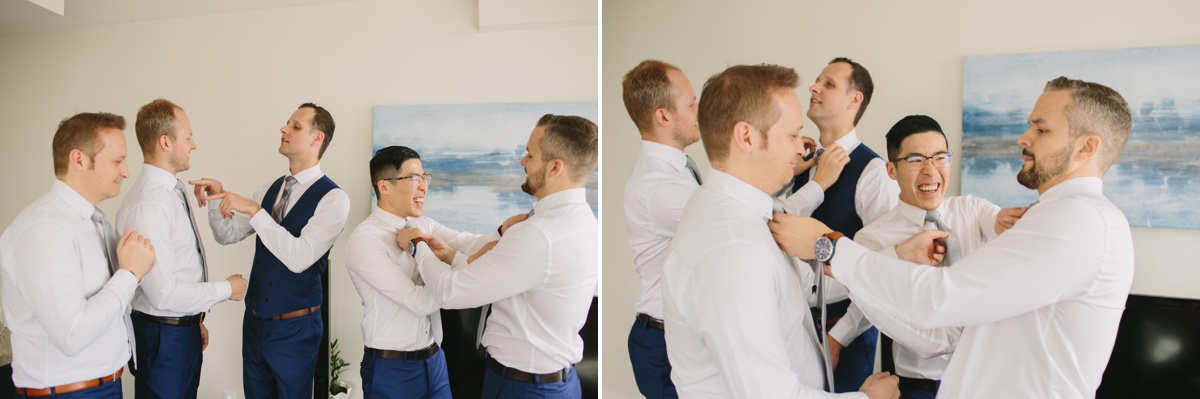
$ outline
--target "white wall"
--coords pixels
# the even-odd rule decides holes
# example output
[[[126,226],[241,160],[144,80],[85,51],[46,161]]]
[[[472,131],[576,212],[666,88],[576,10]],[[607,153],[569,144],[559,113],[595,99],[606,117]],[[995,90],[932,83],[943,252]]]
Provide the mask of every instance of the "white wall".
[[[223,181],[227,188],[249,196],[262,184],[287,172],[286,159],[277,153],[278,130],[298,105],[309,100],[330,109],[337,123],[336,135],[322,162],[323,170],[352,196],[353,202],[346,230],[332,251],[332,337],[341,339],[345,358],[355,365],[341,377],[353,383],[360,398],[358,368],[362,353],[361,305],[344,269],[344,237],[370,212],[367,162],[371,155],[372,105],[575,101],[597,100],[597,26],[477,33],[476,1],[378,1],[351,2],[139,22],[41,33],[0,36],[0,120],[6,122],[0,152],[0,179],[5,192],[0,198],[0,227],[6,227],[21,209],[48,188],[53,179],[49,143],[59,120],[82,111],[110,111],[127,117],[132,180],[138,176],[141,160],[132,127],[138,106],[162,96],[184,106],[193,124],[199,148],[192,155],[192,170],[180,174],[183,180],[209,176]],[[217,304],[206,323],[211,331],[199,396],[214,399],[227,389],[242,397],[240,352],[242,303]],[[222,247],[208,236],[206,240],[212,277],[249,272],[254,240]],[[113,218],[123,196],[101,203],[101,208]]]
[[[885,131],[904,115],[920,113],[932,116],[946,129],[952,152],[961,149],[961,60],[964,55],[1023,53],[1198,44],[1200,3],[1185,1],[1097,2],[1020,0],[996,2],[942,0],[913,2],[848,2],[807,0],[783,2],[755,1],[703,6],[691,1],[606,1],[603,7],[603,124],[606,128],[604,144],[603,212],[604,360],[604,396],[610,398],[637,397],[625,344],[640,286],[632,265],[621,205],[623,184],[638,148],[639,137],[621,102],[620,78],[642,59],[656,58],[678,65],[689,77],[699,94],[706,78],[735,64],[774,63],[797,68],[805,89],[832,57],[849,56],[871,70],[876,86],[875,95],[859,127],[859,137],[872,148],[883,150]],[[1134,232],[1137,267],[1133,293],[1200,298],[1200,231],[1137,228]],[[705,170],[707,163],[701,143],[686,150]],[[948,194],[958,194],[959,166],[956,162]],[[817,129],[808,123],[803,133],[815,137]]]

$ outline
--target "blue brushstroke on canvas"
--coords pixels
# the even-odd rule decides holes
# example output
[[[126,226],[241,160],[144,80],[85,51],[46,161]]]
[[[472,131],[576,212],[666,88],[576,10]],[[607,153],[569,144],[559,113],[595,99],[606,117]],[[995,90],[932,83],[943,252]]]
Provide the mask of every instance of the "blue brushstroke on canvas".
[[[427,195],[424,214],[453,229],[475,233],[486,233],[494,230],[506,217],[531,210],[536,198],[521,191],[520,186],[525,179],[524,169],[520,163],[530,133],[541,116],[547,113],[582,116],[596,122],[598,113],[596,101],[571,103],[530,103],[496,104],[383,106],[374,107],[374,141],[372,152],[391,145],[409,146],[420,154],[424,170],[435,177]],[[598,208],[598,180],[595,172],[586,186],[588,201],[595,213]]]
[[[1105,176],[1105,193],[1127,216],[1132,226],[1143,227],[1200,229],[1200,210],[1191,204],[1200,194],[1200,79],[1194,78],[1200,67],[1200,46],[1184,46],[1074,52],[965,57],[963,72],[963,138],[962,193],[983,197],[1005,207],[1026,205],[1036,199],[1036,192],[1017,185],[1015,177],[1021,166],[1020,148],[1016,143],[1017,137],[1028,127],[1026,120],[1046,82],[1060,75],[1100,83],[1120,92],[1130,105],[1134,124],[1132,134],[1121,155]]]

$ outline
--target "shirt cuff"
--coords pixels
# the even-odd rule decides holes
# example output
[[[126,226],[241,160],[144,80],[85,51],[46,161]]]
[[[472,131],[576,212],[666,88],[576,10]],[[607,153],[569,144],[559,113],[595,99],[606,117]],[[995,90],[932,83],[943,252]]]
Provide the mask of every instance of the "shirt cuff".
[[[842,317],[830,330],[828,334],[844,346],[847,345],[856,338],[855,330],[850,326],[850,322],[846,317]]]
[[[254,214],[250,220],[250,224],[256,231],[260,231],[264,227],[268,226],[270,224],[278,224],[265,209],[261,209]]]
[[[857,266],[854,262],[861,257],[863,253],[868,250],[861,246],[856,244],[850,244],[854,242],[846,236],[838,239],[834,255],[830,262],[832,272],[835,278],[844,285],[852,292],[854,291],[853,282],[852,282]]]
[[[225,280],[226,281],[212,282],[208,283],[213,285],[216,290],[216,298],[218,302],[229,300],[231,296],[232,292],[232,285],[229,281]]]
[[[126,304],[131,300],[135,291],[140,283],[134,273],[125,269],[118,269],[111,277],[107,284],[118,290],[123,295]]]

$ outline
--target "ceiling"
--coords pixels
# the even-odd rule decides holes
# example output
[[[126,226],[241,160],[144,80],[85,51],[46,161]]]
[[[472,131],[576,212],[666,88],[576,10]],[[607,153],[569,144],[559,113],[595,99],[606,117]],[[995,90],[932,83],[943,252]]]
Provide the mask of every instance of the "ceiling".
[[[354,1],[359,0],[0,0],[0,35],[45,31],[90,26],[106,25],[146,20],[227,13],[250,10],[291,7],[315,4]],[[52,10],[57,8],[63,9],[63,16]]]

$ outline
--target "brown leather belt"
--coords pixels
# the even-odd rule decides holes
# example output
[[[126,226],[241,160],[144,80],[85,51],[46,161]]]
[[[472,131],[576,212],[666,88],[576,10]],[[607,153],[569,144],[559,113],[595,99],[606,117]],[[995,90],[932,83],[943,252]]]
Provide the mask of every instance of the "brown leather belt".
[[[281,315],[269,318],[263,319],[273,321],[284,320],[304,316],[316,312],[320,309],[321,305],[317,305],[312,307],[285,313]],[[256,310],[252,310],[252,314],[256,317],[258,317]]]
[[[568,370],[567,368],[554,372],[545,374],[537,374],[525,372],[520,370],[505,366],[487,355],[486,361],[489,368],[504,377],[514,380],[527,383],[539,383],[544,384],[558,382],[564,380]]]
[[[15,393],[28,397],[48,397],[52,395],[61,395],[93,388],[116,381],[120,378],[123,372],[123,367],[111,375],[57,386],[50,388],[35,389],[31,388],[15,388]]]
[[[164,317],[156,316],[137,311],[131,312],[138,317],[146,320],[167,325],[183,327],[191,326],[201,324],[204,319],[204,312],[197,315],[181,317]]]
[[[650,327],[661,331],[665,331],[665,326],[663,321],[643,313],[638,313],[635,319],[639,322],[644,322]]]
[[[938,381],[926,379],[912,378],[896,375],[899,379],[899,384],[905,386],[928,392],[937,392],[938,388]]]
[[[424,360],[436,354],[439,349],[438,343],[434,343],[425,348],[412,351],[383,350],[365,347],[366,353],[374,353],[374,357],[393,360]]]

